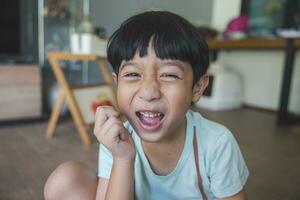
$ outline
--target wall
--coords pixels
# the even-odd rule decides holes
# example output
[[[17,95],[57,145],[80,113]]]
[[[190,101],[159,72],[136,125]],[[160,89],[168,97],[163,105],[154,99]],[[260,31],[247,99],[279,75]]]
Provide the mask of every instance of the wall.
[[[210,24],[211,19],[212,1],[200,0],[191,0],[187,1],[179,0],[128,0],[124,1],[120,0],[91,0],[91,13],[94,24],[96,25],[105,27],[108,35],[111,35],[116,28],[127,18],[139,12],[152,9],[153,10],[166,10],[175,12],[189,20],[191,23],[199,25],[202,24]]]
[[[224,31],[226,28],[228,21],[229,21],[235,17],[239,16],[240,15],[241,5],[241,1],[243,0],[226,0],[226,4],[224,4],[224,0],[213,0],[213,4],[211,14],[211,26],[220,31]]]
[[[233,70],[241,76],[243,81],[244,95],[244,102],[249,105],[257,107],[275,110],[278,108],[280,97],[282,75],[283,75],[284,56],[284,52],[280,50],[273,51],[239,51],[219,52],[218,61],[224,64],[227,69]],[[292,81],[290,100],[289,109],[297,113],[300,113],[300,52],[297,52],[295,59],[293,77],[293,83]]]

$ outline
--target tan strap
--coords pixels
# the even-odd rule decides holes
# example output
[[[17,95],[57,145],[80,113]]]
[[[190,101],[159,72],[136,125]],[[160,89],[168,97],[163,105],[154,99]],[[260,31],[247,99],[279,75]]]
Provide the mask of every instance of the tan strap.
[[[199,159],[198,146],[197,139],[196,128],[194,125],[194,134],[193,143],[194,153],[196,168],[197,173],[198,187],[201,193],[202,197],[203,200],[207,200],[207,198],[203,188],[203,183],[201,178],[199,164]]]

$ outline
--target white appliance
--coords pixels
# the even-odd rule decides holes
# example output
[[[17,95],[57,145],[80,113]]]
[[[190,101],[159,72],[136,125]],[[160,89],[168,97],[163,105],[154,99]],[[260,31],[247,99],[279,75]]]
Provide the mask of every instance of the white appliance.
[[[95,35],[88,33],[73,33],[71,36],[71,51],[72,53],[83,54],[97,54],[95,55],[106,57],[106,52],[107,40],[102,39]]]
[[[241,107],[242,103],[242,83],[240,77],[235,73],[231,71],[226,70],[220,63],[216,62],[211,64],[208,73],[210,77],[210,82],[203,95],[200,99],[196,104],[198,107],[210,110],[217,111],[236,109]]]

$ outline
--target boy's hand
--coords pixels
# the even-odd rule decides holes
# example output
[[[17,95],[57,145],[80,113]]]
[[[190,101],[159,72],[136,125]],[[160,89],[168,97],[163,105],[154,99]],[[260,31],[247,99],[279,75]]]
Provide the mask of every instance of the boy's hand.
[[[109,106],[102,106],[97,109],[95,119],[94,133],[100,143],[104,145],[108,149],[112,152],[114,159],[131,160],[135,158],[135,146],[132,137],[128,132],[126,128],[124,127],[122,121],[118,118],[120,117],[120,113],[116,111],[113,107]]]

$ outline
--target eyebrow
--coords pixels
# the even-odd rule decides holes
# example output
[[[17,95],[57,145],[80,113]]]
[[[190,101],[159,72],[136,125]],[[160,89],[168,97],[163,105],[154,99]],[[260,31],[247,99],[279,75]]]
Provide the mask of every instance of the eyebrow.
[[[168,61],[170,60],[166,61],[162,61],[162,63],[165,65],[170,65],[178,67],[183,71],[184,71],[184,67],[185,68],[182,62],[174,60]]]
[[[185,67],[184,66],[184,65],[181,61],[173,60],[166,60],[161,62],[163,63],[161,64],[172,66],[174,66],[180,68],[183,72]],[[129,65],[134,67],[138,67],[138,64],[136,62],[130,61],[126,61],[122,64],[121,65],[119,69],[120,71],[127,66],[129,66]]]
[[[122,64],[121,65],[119,69],[120,71],[125,67],[130,65],[136,67],[138,66],[138,64],[134,62],[130,61],[126,61]]]

